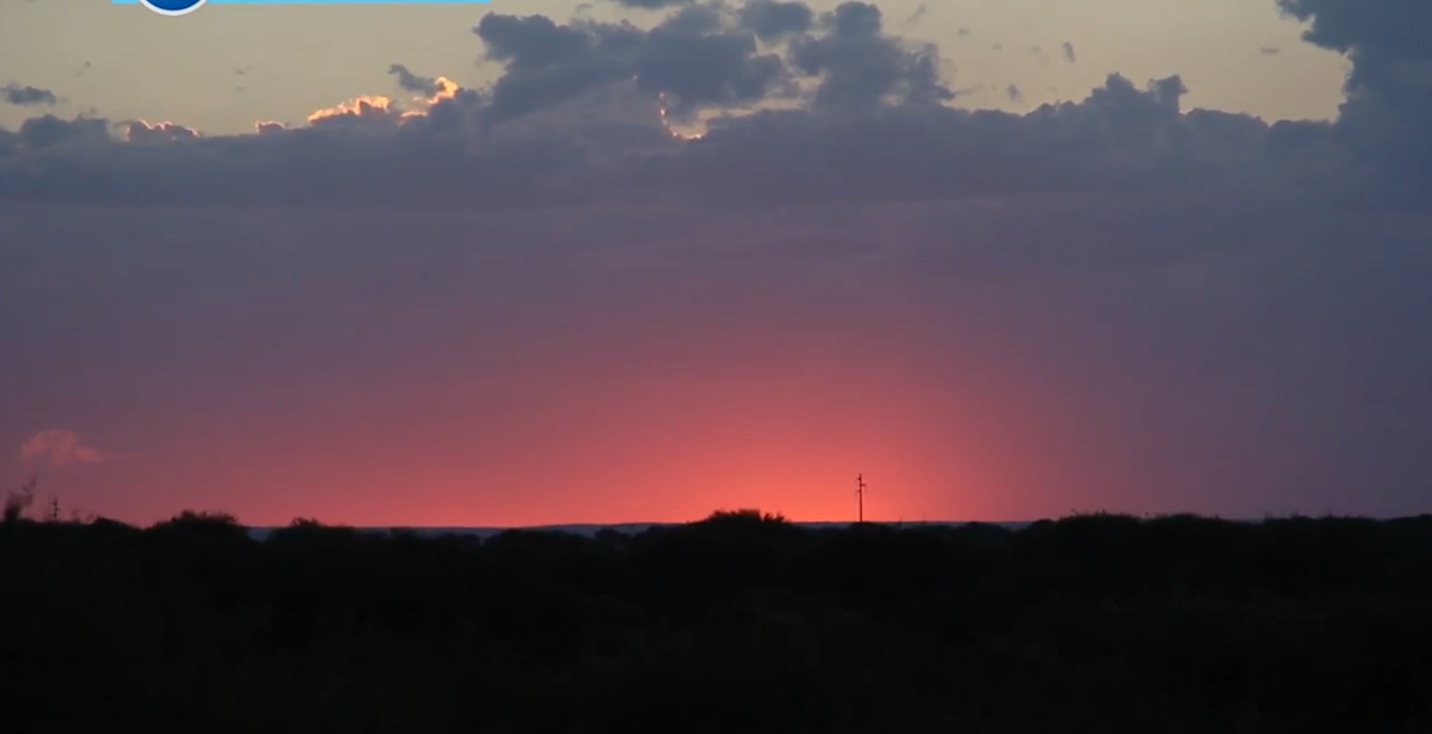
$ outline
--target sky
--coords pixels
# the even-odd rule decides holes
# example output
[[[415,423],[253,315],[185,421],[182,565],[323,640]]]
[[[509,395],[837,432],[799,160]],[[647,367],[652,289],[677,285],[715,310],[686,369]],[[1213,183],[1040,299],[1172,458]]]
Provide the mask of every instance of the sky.
[[[465,6],[208,6],[185,18],[162,18],[138,6],[38,0],[0,6],[0,480],[18,488],[31,476],[65,508],[147,524],[186,509],[227,511],[256,526],[302,517],[355,525],[512,525],[695,520],[717,509],[756,507],[806,521],[853,518],[855,474],[865,475],[867,519],[1028,520],[1077,512],[1406,515],[1432,510],[1432,102],[1432,5],[1420,0],[992,0],[818,4],[774,0],[499,1]]]

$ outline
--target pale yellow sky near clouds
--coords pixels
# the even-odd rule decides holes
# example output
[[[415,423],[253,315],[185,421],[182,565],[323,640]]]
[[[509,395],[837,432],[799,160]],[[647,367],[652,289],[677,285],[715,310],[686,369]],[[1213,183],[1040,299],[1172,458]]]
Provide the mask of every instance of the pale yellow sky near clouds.
[[[65,101],[53,110],[66,118],[82,111],[117,119],[169,120],[210,133],[250,131],[254,120],[301,121],[309,112],[361,94],[395,94],[388,65],[401,62],[420,75],[446,75],[467,86],[481,86],[499,72],[495,64],[476,64],[482,46],[470,29],[484,13],[543,14],[561,22],[572,17],[578,4],[569,0],[506,0],[462,6],[211,6],[184,18],[163,18],[135,5],[112,5],[106,0],[6,0],[0,6],[0,85],[17,82],[51,90]],[[1083,98],[1112,71],[1140,82],[1178,72],[1190,90],[1184,105],[1256,114],[1267,119],[1331,117],[1336,111],[1346,61],[1300,41],[1301,24],[1279,16],[1273,0],[925,0],[879,1],[889,32],[939,43],[953,88],[965,91],[958,104],[1021,111],[1045,102]],[[599,2],[587,13],[601,19],[627,18],[640,25],[653,25],[662,14]],[[0,106],[0,125],[11,127],[42,109]],[[1065,62],[1060,47],[1067,41],[1076,49],[1076,63]],[[1022,90],[1021,102],[1010,101],[1006,91],[1011,84]]]

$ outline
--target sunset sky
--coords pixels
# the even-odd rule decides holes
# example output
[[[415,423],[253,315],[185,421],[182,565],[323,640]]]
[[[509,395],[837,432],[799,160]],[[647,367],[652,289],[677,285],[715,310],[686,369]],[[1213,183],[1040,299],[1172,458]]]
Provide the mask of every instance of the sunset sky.
[[[598,1],[508,0],[462,6],[208,6],[185,18],[162,18],[137,5],[17,0],[0,4],[0,480],[15,488],[38,471],[42,501],[145,524],[187,509],[226,510],[257,526],[304,516],[357,525],[515,525],[696,519],[717,508],[756,507],[809,521],[853,518],[855,473],[867,477],[867,518],[1025,520],[1080,511],[1402,515],[1432,510],[1432,4],[1423,0],[939,0],[864,3]]]

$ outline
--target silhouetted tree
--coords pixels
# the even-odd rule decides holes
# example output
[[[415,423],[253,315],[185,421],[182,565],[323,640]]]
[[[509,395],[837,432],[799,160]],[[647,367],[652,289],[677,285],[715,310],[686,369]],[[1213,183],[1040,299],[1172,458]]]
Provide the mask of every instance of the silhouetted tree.
[[[1282,518],[1249,524],[1185,515],[1145,518],[1092,513],[1024,527],[860,524],[814,530],[756,510],[719,511],[700,521],[628,534],[609,529],[596,536],[514,529],[491,537],[364,531],[300,518],[260,540],[226,513],[187,512],[143,530],[101,517],[86,525],[9,520],[0,533],[0,588],[19,603],[0,605],[0,648],[9,683],[6,732],[75,728],[102,715],[109,724],[140,730],[270,731],[713,732],[1048,732],[1420,732],[1432,730],[1426,622],[1432,615],[1432,519]]]
[[[38,475],[34,475],[17,490],[8,493],[3,507],[3,521],[7,523],[14,523],[23,519],[24,514],[34,501],[34,492],[38,483]]]

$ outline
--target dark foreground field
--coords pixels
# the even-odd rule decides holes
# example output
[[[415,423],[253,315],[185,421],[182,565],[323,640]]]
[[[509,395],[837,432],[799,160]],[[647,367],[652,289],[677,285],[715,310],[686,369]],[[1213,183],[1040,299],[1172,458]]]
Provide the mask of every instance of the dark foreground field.
[[[422,734],[426,732],[908,733],[1327,732],[1354,734],[1432,732],[1432,520],[1292,519],[1246,524],[1183,516],[1148,520],[1106,515],[1079,516],[1015,531],[996,527],[803,529],[774,518],[735,512],[688,525],[598,538],[515,530],[492,538],[377,536],[300,522],[259,542],[224,516],[189,515],[143,530],[101,520],[90,524],[13,521],[0,525],[2,731],[263,732]]]

